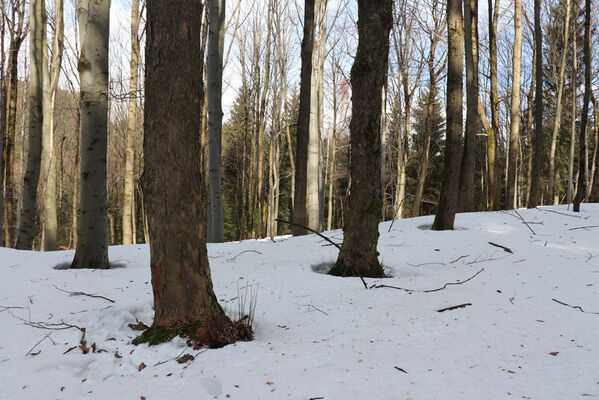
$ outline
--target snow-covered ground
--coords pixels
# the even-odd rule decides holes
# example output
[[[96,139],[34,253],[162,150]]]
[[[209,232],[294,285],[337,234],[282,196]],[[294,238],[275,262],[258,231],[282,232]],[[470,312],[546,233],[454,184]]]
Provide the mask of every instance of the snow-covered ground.
[[[527,224],[514,212],[458,214],[455,231],[434,232],[427,229],[434,217],[408,219],[380,225],[380,258],[394,278],[367,279],[368,285],[383,284],[422,291],[411,292],[388,288],[365,289],[358,278],[339,278],[321,274],[319,264],[335,261],[337,250],[317,236],[208,245],[215,290],[222,304],[232,312],[236,310],[238,290],[245,294],[246,287],[258,291],[254,341],[214,350],[195,350],[184,347],[183,339],[153,347],[130,345],[137,333],[127,326],[140,321],[150,325],[153,317],[148,247],[144,245],[110,247],[110,259],[123,267],[107,270],[56,270],[52,266],[72,260],[73,251],[40,253],[0,249],[0,399],[325,399],[423,399],[578,399],[599,397],[599,205],[583,205],[579,215],[560,207],[538,209],[518,211]],[[63,324],[85,328],[86,348],[79,347],[82,331]],[[196,359],[178,364],[176,357],[191,353]],[[66,291],[100,295],[107,298],[69,295]],[[325,233],[340,243],[340,230]],[[442,312],[436,310],[467,303],[471,305]],[[468,281],[436,291],[423,292],[472,278]],[[41,327],[68,327],[63,330],[46,330]]]

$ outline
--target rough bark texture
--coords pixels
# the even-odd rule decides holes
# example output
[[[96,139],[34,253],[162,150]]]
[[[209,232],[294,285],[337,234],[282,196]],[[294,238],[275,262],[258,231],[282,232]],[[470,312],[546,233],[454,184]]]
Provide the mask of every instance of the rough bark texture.
[[[479,128],[478,105],[478,0],[466,0],[464,4],[464,15],[465,45],[467,110],[464,143],[460,172],[458,208],[461,212],[475,211],[475,193],[474,189],[475,159],[476,134]]]
[[[191,335],[195,335],[197,341],[212,347],[219,347],[231,342],[233,325],[219,305],[213,290],[207,254],[205,232],[205,216],[206,194],[203,182],[204,168],[198,161],[200,150],[201,108],[204,100],[203,81],[203,61],[200,56],[200,42],[202,26],[202,0],[148,0],[147,5],[147,35],[145,88],[146,92],[144,122],[145,129],[144,148],[144,160],[145,170],[142,178],[145,208],[148,217],[150,241],[150,261],[155,313],[153,326],[147,334],[157,342],[159,333],[192,326]],[[181,51],[182,43],[186,47]]]
[[[78,62],[78,67],[81,85],[80,93],[81,110],[80,168],[77,243],[75,256],[70,268],[109,268],[108,255],[108,228],[107,205],[106,172],[107,145],[108,93],[108,56],[110,0],[80,0],[78,10],[81,50]]]
[[[137,127],[137,107],[139,66],[140,46],[138,33],[139,27],[139,0],[132,0],[131,19],[131,48],[129,97],[127,120],[125,163],[124,188],[122,220],[123,244],[131,244],[136,242],[136,238],[134,234],[135,184],[135,147]]]
[[[309,136],[310,114],[311,85],[312,75],[312,60],[314,44],[315,28],[315,0],[306,0],[304,8],[304,21],[303,38],[301,48],[301,60],[300,101],[297,128],[295,184],[293,215],[293,221],[295,224],[307,226],[307,168]],[[305,229],[294,225],[291,232],[295,235],[302,235],[308,233]]]
[[[520,89],[522,41],[522,0],[515,0],[514,7],[514,27],[515,31],[514,35],[513,52],[513,80],[512,85],[511,104],[509,154],[509,160],[507,182],[505,205],[505,209],[513,209],[516,205],[515,199],[516,191],[516,182],[518,162],[518,158],[520,154]]]
[[[43,0],[31,0],[30,5],[30,54],[31,70],[28,93],[29,105],[29,137],[27,151],[27,164],[26,171],[23,181],[23,188],[19,222],[16,239],[16,249],[31,250],[37,230],[36,216],[37,212],[37,187],[39,180],[41,160],[43,113],[43,50],[44,46],[43,39],[45,6]]]
[[[594,113],[594,127],[595,149],[593,159],[593,164],[592,169],[589,199],[590,202],[599,202],[599,153],[599,103],[593,93],[591,93],[591,98],[593,103]]]
[[[574,168],[575,146],[576,122],[577,94],[577,85],[573,84],[571,91],[572,92],[571,103],[571,115],[575,117],[571,117],[570,138],[569,160],[568,167],[568,177],[567,200],[567,204],[572,203],[573,192],[574,188],[573,181]],[[577,72],[578,67],[577,62],[577,52],[573,52],[572,67],[571,82],[576,82]],[[576,35],[573,35],[573,48],[576,49],[577,45]]]
[[[224,231],[223,208],[221,174],[222,122],[222,88],[223,54],[225,28],[224,24],[226,7],[225,0],[209,0],[209,24],[207,70],[208,120],[209,155],[209,184],[211,224],[208,240],[210,242],[224,242]]]
[[[547,192],[549,201],[552,202],[554,198],[555,164],[555,156],[557,145],[558,132],[559,132],[562,114],[562,101],[563,89],[565,81],[565,73],[567,56],[569,51],[569,27],[571,7],[571,0],[566,0],[566,12],[564,22],[563,50],[559,72],[556,107],[555,112],[553,127],[549,157],[549,169],[548,188]]]
[[[350,125],[350,140],[351,148],[350,171],[352,183],[348,210],[345,218],[344,237],[341,251],[331,274],[343,276],[355,276],[356,272],[362,276],[384,277],[383,269],[378,260],[377,244],[379,235],[378,226],[380,220],[381,200],[377,176],[380,172],[380,127],[381,113],[380,100],[386,77],[389,51],[389,34],[393,20],[391,0],[358,0],[358,47],[351,73],[352,95],[352,115]]]
[[[542,164],[544,143],[543,142],[543,73],[542,30],[540,17],[542,0],[534,0],[534,37],[536,50],[536,68],[537,74],[536,78],[535,105],[534,117],[535,121],[535,137],[532,169],[530,187],[530,191],[527,208],[534,208],[539,204],[540,176]]]
[[[448,49],[447,64],[448,62],[446,113],[447,117],[445,155],[439,203],[432,229],[437,230],[449,230],[453,229],[457,206],[461,151],[461,144],[463,113],[462,108],[464,36],[462,10],[462,0],[448,0],[447,5]]]
[[[588,115],[591,92],[591,73],[592,65],[591,61],[592,56],[591,51],[591,0],[585,0],[585,21],[584,23],[585,31],[583,47],[584,56],[585,74],[584,86],[585,86],[579,136],[579,160],[578,187],[573,204],[573,211],[580,212],[580,205],[587,193],[587,165],[586,134],[588,122]]]

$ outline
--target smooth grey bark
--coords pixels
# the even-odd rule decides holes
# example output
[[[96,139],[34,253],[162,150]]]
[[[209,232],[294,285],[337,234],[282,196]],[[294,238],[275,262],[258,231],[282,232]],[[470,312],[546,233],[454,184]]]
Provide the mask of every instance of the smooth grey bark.
[[[463,84],[464,36],[462,9],[462,0],[447,0],[447,9],[448,49],[447,63],[448,63],[447,81],[446,119],[447,117],[445,155],[439,203],[432,230],[452,230],[454,223],[457,207],[460,164],[461,154],[461,139],[463,126],[463,115],[462,106]]]
[[[521,74],[522,32],[522,0],[515,0],[514,7],[515,11],[514,16],[514,25],[513,62],[511,105],[511,111],[509,151],[509,159],[507,181],[505,207],[507,209],[513,209],[516,205],[515,197],[516,193],[516,184],[518,160],[520,152],[520,92],[521,84],[520,80]]]
[[[574,166],[575,148],[576,126],[576,104],[577,98],[576,87],[577,89],[576,80],[578,66],[577,63],[577,53],[575,50],[573,53],[571,82],[572,82],[571,114],[570,141],[568,172],[567,204],[572,203],[573,197],[573,174]],[[573,48],[577,50],[577,42],[576,33],[573,36]]]
[[[28,94],[29,104],[29,138],[27,152],[27,165],[23,183],[23,188],[20,215],[16,236],[16,249],[31,250],[37,229],[36,217],[37,211],[37,187],[39,180],[41,161],[43,111],[42,105],[43,101],[43,45],[44,15],[45,9],[44,0],[30,0],[30,56],[31,70]]]
[[[43,191],[43,226],[41,247],[43,251],[57,250],[58,223],[57,218],[57,187],[56,164],[57,158],[55,154],[54,134],[56,99],[64,46],[64,33],[63,0],[55,0],[55,33],[52,46],[52,58],[49,71],[44,69],[44,73],[49,72],[49,86],[48,91],[44,90],[44,133],[42,141],[42,172],[45,177],[45,187]],[[46,86],[46,77],[43,85]]]
[[[108,228],[106,174],[108,106],[108,63],[110,0],[79,0],[78,17],[80,33],[81,52],[79,56],[78,67],[80,79],[81,117],[80,161],[80,189],[78,213],[77,246],[75,256],[70,268],[109,268],[108,255]]]
[[[140,44],[138,33],[139,27],[139,0],[132,0],[131,17],[131,29],[130,33],[131,43],[130,76],[128,109],[126,138],[125,161],[124,190],[123,203],[122,222],[123,244],[129,244],[136,243],[135,224],[135,146],[137,127],[137,105],[139,72]]]
[[[226,0],[209,0],[209,22],[207,66],[208,126],[209,150],[209,186],[211,227],[208,231],[208,242],[223,242],[224,236],[223,204],[222,193],[221,168],[222,138],[222,89],[223,55],[225,27],[224,25],[226,9]]]

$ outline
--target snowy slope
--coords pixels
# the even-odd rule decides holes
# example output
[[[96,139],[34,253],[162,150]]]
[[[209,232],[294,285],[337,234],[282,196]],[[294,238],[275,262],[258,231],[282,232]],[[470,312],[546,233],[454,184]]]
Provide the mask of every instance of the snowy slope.
[[[435,232],[428,230],[433,217],[408,219],[382,224],[379,246],[382,262],[395,277],[381,280],[367,279],[369,285],[382,284],[418,290],[437,289],[450,282],[463,281],[485,269],[469,281],[432,292],[410,292],[387,288],[366,290],[358,278],[337,278],[318,273],[318,264],[335,260],[337,250],[316,236],[212,245],[208,245],[215,289],[222,304],[233,312],[237,307],[238,288],[258,288],[254,341],[206,351],[186,349],[182,340],[150,348],[129,344],[138,333],[126,326],[138,320],[150,325],[153,316],[148,246],[140,245],[111,247],[110,259],[124,266],[110,270],[55,270],[54,265],[71,261],[74,252],[35,253],[0,248],[0,399],[189,399],[416,399],[568,399],[599,398],[599,313],[599,295],[599,212],[599,205],[583,205],[579,216],[562,207],[544,208],[566,214],[537,210],[519,210],[527,225],[513,212],[458,214],[456,221],[457,231]],[[63,323],[86,328],[87,355],[78,347],[81,336],[79,329],[45,330],[39,327]],[[195,360],[180,364],[173,359],[182,354],[195,354]],[[110,299],[74,296],[60,290],[100,295]],[[436,310],[466,303],[472,305],[440,313]],[[341,231],[325,233],[340,243]],[[512,254],[487,242],[510,248]]]

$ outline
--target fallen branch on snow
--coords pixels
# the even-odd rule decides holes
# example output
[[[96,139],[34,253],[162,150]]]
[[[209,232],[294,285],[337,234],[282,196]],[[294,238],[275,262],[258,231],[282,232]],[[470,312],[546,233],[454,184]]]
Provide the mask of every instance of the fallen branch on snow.
[[[569,214],[553,210],[541,208],[537,206],[538,207],[535,207],[537,210],[546,212],[550,212],[566,216],[577,218],[583,218],[583,217],[576,215]]]
[[[444,308],[437,310],[437,312],[443,312],[458,309],[473,305],[470,303],[465,303],[463,304],[457,305]]]
[[[245,253],[251,252],[256,253],[262,255],[262,253],[258,251],[254,250],[245,250],[240,253],[229,259],[227,259],[228,263],[230,261],[234,261],[237,257]]]
[[[491,245],[500,248],[509,253],[513,254],[513,251],[509,248],[505,246],[492,242],[487,242]]]
[[[571,228],[568,230],[572,231],[573,230],[583,229],[587,230],[585,229],[595,228],[599,228],[599,225],[595,226],[584,226]]]
[[[30,354],[35,355],[39,354],[39,352],[37,353],[32,353],[32,352],[35,348],[52,334],[52,332],[50,332],[47,334],[32,347],[25,355],[26,356]],[[52,340],[51,338],[50,340]]]
[[[577,309],[584,313],[594,314],[599,315],[599,312],[592,312],[583,310],[582,307],[578,306],[574,306],[560,301],[556,299],[552,299],[553,301],[562,305],[567,306],[572,308]]]
[[[485,268],[481,268],[476,274],[465,280],[461,281],[445,283],[442,287],[434,289],[425,290],[409,289],[395,286],[380,284],[382,285],[373,285],[369,288],[389,288],[393,289],[402,290],[410,293],[415,292],[423,293],[427,293],[439,291],[444,289],[451,285],[459,285],[467,282],[471,280],[481,273]]]
[[[60,288],[55,285],[53,285],[56,289],[62,292],[67,293],[71,296],[85,296],[95,298],[100,298],[108,301],[112,303],[115,303],[115,301],[111,299],[104,296],[92,294],[90,294],[83,292],[79,291],[73,292],[65,290]]]
[[[0,313],[10,309],[23,309],[26,307],[10,306],[0,306]]]

